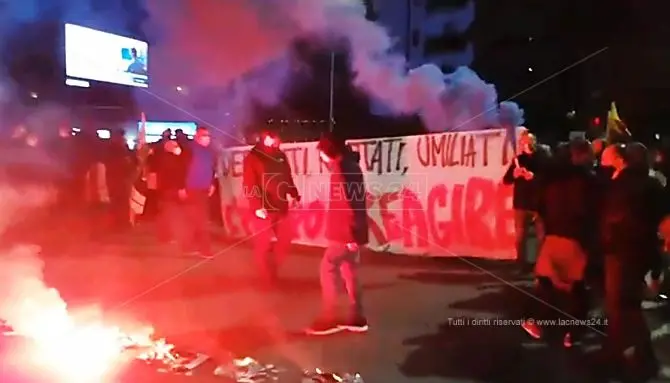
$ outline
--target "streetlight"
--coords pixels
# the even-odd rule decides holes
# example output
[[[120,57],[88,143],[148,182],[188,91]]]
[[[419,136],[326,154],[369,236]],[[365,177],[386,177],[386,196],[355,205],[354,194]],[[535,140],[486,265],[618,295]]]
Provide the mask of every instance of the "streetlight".
[[[330,59],[330,84],[329,107],[329,129],[331,133],[334,128],[334,86],[335,64],[335,52],[331,50]]]

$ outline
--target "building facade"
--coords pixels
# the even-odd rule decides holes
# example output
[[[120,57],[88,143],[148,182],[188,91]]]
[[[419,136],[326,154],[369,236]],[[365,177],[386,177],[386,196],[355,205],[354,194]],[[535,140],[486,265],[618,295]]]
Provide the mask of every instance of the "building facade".
[[[406,57],[410,69],[426,63],[433,63],[442,68],[444,72],[452,72],[457,66],[470,66],[474,59],[474,45],[469,36],[470,28],[475,19],[475,0],[366,0],[369,18],[384,26],[397,41],[396,50]]]

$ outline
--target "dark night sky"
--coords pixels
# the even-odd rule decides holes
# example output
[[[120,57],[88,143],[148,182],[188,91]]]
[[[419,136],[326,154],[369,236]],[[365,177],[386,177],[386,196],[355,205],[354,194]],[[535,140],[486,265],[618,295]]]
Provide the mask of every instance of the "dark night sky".
[[[477,18],[469,34],[475,44],[476,54],[474,69],[487,81],[495,84],[502,99],[512,96],[549,77],[603,47],[608,47],[607,51],[551,79],[515,99],[526,110],[530,127],[560,138],[570,129],[583,128],[596,116],[604,117],[610,101],[617,101],[622,117],[628,121],[632,129],[642,132],[670,122],[665,110],[670,102],[670,55],[666,46],[670,36],[665,18],[670,4],[660,0],[636,3],[631,0],[565,0],[541,3],[533,0],[514,0],[498,1],[478,0],[476,4]],[[126,89],[99,87],[85,95],[63,97],[58,93],[66,92],[59,77],[62,73],[53,30],[55,24],[33,28],[31,39],[33,48],[23,52],[23,58],[16,58],[19,48],[11,47],[13,72],[26,87],[35,82],[48,83],[51,77],[54,96],[72,101],[99,103],[107,101],[124,105],[134,114],[130,92]],[[421,128],[414,119],[394,120],[371,116],[368,112],[366,97],[348,84],[351,76],[346,66],[346,51],[338,55],[336,114],[340,128],[352,135],[384,135],[420,132]],[[322,120],[327,116],[328,90],[321,81],[296,88],[281,108],[259,112],[259,124],[268,118]],[[329,61],[325,50],[313,49],[303,56],[317,78],[328,78]],[[136,17],[129,29],[138,31],[143,12],[132,4],[135,0],[125,0]],[[33,63],[30,76],[15,68],[25,67],[25,61]],[[572,109],[577,110],[577,118],[570,121],[564,116]],[[50,41],[39,36],[53,36]],[[527,71],[528,66],[535,68],[532,73]]]
[[[663,20],[668,10],[665,1],[635,2],[630,0],[590,1],[566,0],[540,3],[528,0],[511,0],[503,2],[478,2],[478,16],[472,33],[477,51],[475,67],[487,80],[495,83],[502,97],[509,97],[561,71],[566,71],[524,94],[517,99],[527,111],[529,122],[535,130],[546,130],[549,136],[564,136],[569,129],[584,128],[597,115],[603,121],[610,102],[616,101],[622,116],[632,128],[642,134],[658,125],[662,126],[670,121],[664,110],[670,99],[666,90],[670,84],[670,58],[665,47],[670,37],[667,25]],[[607,50],[580,64],[574,64],[606,46]],[[574,108],[577,112],[577,119],[570,121],[565,118],[565,113]],[[528,66],[536,69],[531,73],[527,72]]]

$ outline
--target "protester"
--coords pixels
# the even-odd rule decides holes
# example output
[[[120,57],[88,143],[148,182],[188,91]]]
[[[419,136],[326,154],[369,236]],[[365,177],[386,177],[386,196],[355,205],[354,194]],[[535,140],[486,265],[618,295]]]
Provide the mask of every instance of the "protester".
[[[665,162],[664,155],[661,151],[655,150],[653,155],[651,157],[652,159],[650,169],[650,175],[654,178],[658,179],[664,188],[667,188],[668,184],[666,174],[668,170],[664,168],[663,163]]]
[[[216,159],[214,151],[210,148],[211,138],[209,130],[204,127],[198,127],[195,136],[195,142],[187,152],[185,187],[178,191],[179,198],[185,202],[185,206],[188,224],[185,230],[185,242],[181,245],[186,251],[190,251],[205,258],[213,258],[209,228],[209,198],[214,194],[214,181],[216,165]]]
[[[126,144],[123,130],[112,130],[111,135],[103,161],[105,168],[105,176],[107,189],[109,197],[110,211],[110,222],[112,229],[123,229],[129,227],[130,223],[129,216],[129,200],[133,171],[135,166],[134,157],[132,153]]]
[[[639,142],[633,142],[626,145],[627,156],[628,156],[631,168],[637,169],[640,173],[648,175],[659,182],[663,188],[667,185],[667,180],[663,174],[652,167],[652,159],[650,154],[645,145]]]
[[[157,141],[154,143],[150,145],[158,151],[159,153],[162,148],[163,150],[163,146],[167,141],[171,140],[172,135],[172,131],[169,128],[164,130],[161,134],[161,138]]]
[[[177,129],[175,132],[175,139],[182,149],[185,150],[189,147],[190,141],[188,137],[184,132],[182,129]]]
[[[63,181],[59,186],[59,207],[63,209],[72,209],[79,205],[83,200],[82,194],[85,175],[85,170],[80,168],[78,163],[76,143],[70,127],[66,125],[61,125],[58,129],[58,134],[49,144],[49,153],[60,165],[63,169],[64,173]]]
[[[315,335],[325,335],[344,330],[355,332],[364,332],[368,330],[368,323],[364,315],[362,301],[362,292],[358,276],[360,257],[360,247],[368,244],[368,229],[364,178],[359,164],[360,156],[348,148],[344,141],[332,135],[326,135],[319,141],[318,148],[321,159],[326,163],[331,172],[328,210],[327,211],[325,236],[329,243],[322,258],[320,270],[320,279],[322,291],[322,311],[320,317],[305,332]],[[349,317],[344,322],[338,319],[336,312],[336,299],[341,281],[343,281],[349,298]]]
[[[166,129],[161,134],[161,138],[157,141],[149,144],[149,149],[150,153],[147,161],[146,188],[145,195],[146,199],[143,213],[143,217],[145,220],[155,218],[161,213],[159,212],[160,206],[160,193],[157,189],[156,169],[160,167],[166,154],[165,149],[165,143],[171,140],[172,133],[170,129]]]
[[[661,264],[657,233],[661,221],[670,211],[659,183],[644,173],[632,167],[627,157],[626,145],[617,144],[607,147],[603,152],[601,165],[609,170],[609,182],[604,190],[600,220],[600,240],[605,259],[605,306],[608,317],[607,336],[605,340],[604,361],[611,373],[646,380],[657,374],[658,366],[651,344],[650,333],[641,309],[646,274],[650,270],[658,270]],[[632,357],[625,353],[630,347],[634,347]],[[658,281],[654,280],[651,284],[656,288]],[[657,277],[659,273],[652,274]]]
[[[553,158],[556,162],[571,163],[571,157],[570,142],[561,142],[556,145]]]
[[[514,219],[515,227],[517,261],[521,267],[522,271],[527,271],[532,262],[528,259],[527,248],[527,243],[530,226],[534,226],[536,237],[540,243],[544,237],[544,230],[542,222],[537,213],[537,183],[536,174],[542,171],[542,167],[546,161],[545,154],[536,150],[536,144],[534,136],[526,131],[523,131],[519,138],[519,149],[518,154],[511,163],[503,178],[504,184],[514,185],[513,196],[513,207],[515,211]]]
[[[606,143],[604,139],[600,138],[597,138],[593,140],[592,145],[592,149],[595,157],[596,163],[599,163],[603,151],[606,145]]]
[[[6,179],[17,185],[40,185],[54,188],[60,185],[63,181],[65,174],[64,169],[54,156],[49,152],[48,147],[40,135],[33,131],[26,130],[25,128],[18,128],[18,129],[2,150],[0,154],[0,167],[4,172]]]
[[[159,240],[164,243],[182,243],[181,234],[183,226],[184,215],[183,203],[179,198],[179,190],[185,189],[186,169],[187,171],[186,155],[182,149],[176,141],[170,140],[164,142],[163,150],[165,154],[161,156],[161,161],[156,164],[156,177],[159,206],[158,229]]]
[[[301,199],[294,182],[291,168],[285,153],[279,149],[280,139],[276,134],[267,132],[262,135],[260,140],[249,153],[244,160],[243,180],[243,191],[249,203],[250,210],[255,214],[253,225],[254,233],[254,256],[262,283],[267,287],[271,287],[277,283],[279,265],[284,261],[288,253],[292,238],[294,228],[290,221],[289,208],[290,203],[297,203]],[[273,255],[272,248],[273,234],[277,239]]]
[[[569,142],[569,159],[564,162],[558,159],[538,181],[538,212],[547,233],[536,262],[536,292],[539,302],[533,301],[535,309],[528,318],[554,319],[558,313],[570,320],[584,319],[588,310],[588,301],[585,289],[584,276],[588,255],[587,251],[592,243],[590,235],[596,223],[597,211],[598,186],[596,177],[592,170],[593,157],[589,142],[580,138]],[[575,339],[581,335],[578,325],[564,329],[563,343],[565,347],[571,347]],[[526,320],[522,326],[531,336],[537,339],[541,337],[542,331],[535,320]]]

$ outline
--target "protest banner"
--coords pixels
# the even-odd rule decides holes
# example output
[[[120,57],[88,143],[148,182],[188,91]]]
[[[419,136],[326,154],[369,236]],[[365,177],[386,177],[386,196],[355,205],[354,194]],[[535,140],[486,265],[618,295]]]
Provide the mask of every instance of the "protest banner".
[[[354,195],[367,200],[370,235],[369,249],[391,253],[440,257],[463,256],[496,259],[514,259],[512,188],[502,184],[502,177],[514,155],[511,141],[507,139],[504,129],[470,132],[460,132],[348,141],[352,149],[360,153],[367,190],[352,190]],[[316,246],[325,246],[325,215],[328,204],[329,173],[326,165],[320,161],[315,142],[282,144],[282,148],[290,162],[296,184],[302,197],[301,206],[291,212],[295,232],[294,243]],[[223,151],[220,157],[219,176],[224,227],[229,236],[239,238],[251,235],[254,215],[248,208],[242,185],[243,160],[251,147],[233,147]]]

